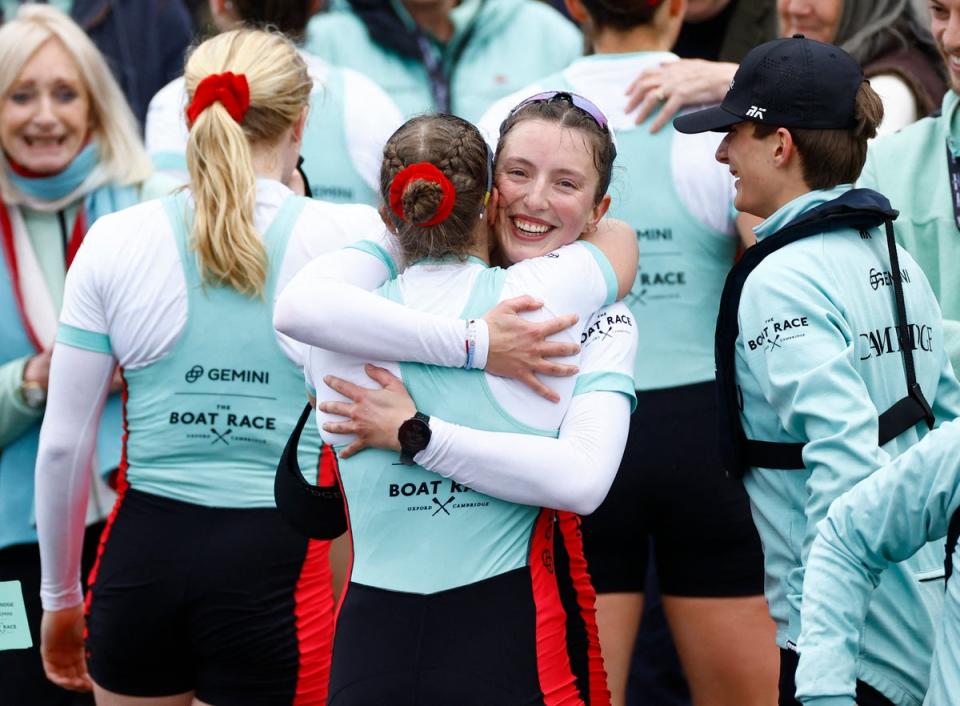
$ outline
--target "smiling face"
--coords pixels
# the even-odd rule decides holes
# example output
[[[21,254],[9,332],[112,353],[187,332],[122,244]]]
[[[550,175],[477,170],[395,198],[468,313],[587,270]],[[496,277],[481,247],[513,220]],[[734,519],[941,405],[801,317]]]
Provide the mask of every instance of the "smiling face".
[[[960,93],[960,0],[935,0],[930,3],[931,19],[931,30],[939,50],[944,59],[950,80],[951,89]]]
[[[83,147],[91,124],[90,97],[75,61],[58,39],[50,39],[42,45],[27,62],[3,98],[0,108],[0,145],[11,160],[30,171],[39,174],[54,174],[64,170]]]
[[[779,206],[776,202],[774,187],[776,183],[776,170],[773,159],[777,137],[775,133],[767,138],[758,138],[753,135],[754,125],[749,122],[742,122],[733,126],[717,149],[716,160],[729,166],[731,174],[736,178],[736,194],[734,204],[737,210],[763,218],[772,214]]]
[[[833,43],[836,37],[844,0],[778,0],[778,12],[781,31],[781,36],[788,37],[798,33],[804,35],[808,38],[827,43]]]
[[[599,204],[594,203],[599,179],[590,139],[578,129],[539,119],[529,119],[518,123],[504,136],[495,171],[499,200],[496,228],[500,253],[506,263],[516,263],[531,257],[541,256],[574,241],[601,218],[609,203],[609,197],[604,196]]]

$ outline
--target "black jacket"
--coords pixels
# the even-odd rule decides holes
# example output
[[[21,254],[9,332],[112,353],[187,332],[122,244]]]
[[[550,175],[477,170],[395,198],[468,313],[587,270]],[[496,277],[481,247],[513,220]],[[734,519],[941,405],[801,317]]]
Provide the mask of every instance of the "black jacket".
[[[142,128],[149,102],[157,91],[183,73],[185,53],[193,38],[192,20],[182,0],[74,0],[71,16],[86,32],[104,55]]]

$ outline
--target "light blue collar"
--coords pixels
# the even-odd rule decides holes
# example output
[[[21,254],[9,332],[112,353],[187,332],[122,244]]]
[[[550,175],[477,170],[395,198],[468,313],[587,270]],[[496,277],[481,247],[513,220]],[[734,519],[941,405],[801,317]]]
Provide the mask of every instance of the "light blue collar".
[[[62,199],[75,191],[86,180],[98,163],[99,157],[98,150],[95,143],[91,142],[76,155],[67,168],[55,175],[38,177],[29,177],[18,174],[8,166],[7,173],[10,180],[16,188],[24,194],[43,201],[53,202]]]
[[[842,184],[830,189],[823,189],[811,191],[795,198],[781,207],[753,229],[758,241],[777,232],[806,212],[829,201],[832,201],[853,188],[853,184]]]

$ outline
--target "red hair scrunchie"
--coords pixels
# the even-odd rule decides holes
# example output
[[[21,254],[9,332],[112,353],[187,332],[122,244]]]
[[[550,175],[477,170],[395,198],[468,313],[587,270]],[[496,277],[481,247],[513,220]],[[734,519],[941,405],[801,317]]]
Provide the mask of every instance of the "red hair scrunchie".
[[[192,100],[186,110],[188,125],[192,125],[200,114],[208,107],[215,102],[220,102],[237,123],[242,123],[250,104],[248,83],[245,74],[235,74],[230,71],[218,74],[212,74],[199,81]]]
[[[429,162],[421,162],[407,166],[395,175],[390,185],[389,196],[390,208],[398,218],[405,221],[402,199],[406,187],[412,182],[419,179],[434,183],[440,186],[442,193],[442,198],[433,217],[426,221],[414,225],[421,227],[428,227],[439,224],[448,218],[454,207],[456,195],[456,190],[453,184],[439,168]]]

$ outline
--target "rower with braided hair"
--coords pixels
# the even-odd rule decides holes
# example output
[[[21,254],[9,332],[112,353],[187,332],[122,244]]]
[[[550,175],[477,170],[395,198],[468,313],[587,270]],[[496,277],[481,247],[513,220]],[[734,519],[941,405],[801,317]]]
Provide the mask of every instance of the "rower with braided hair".
[[[575,243],[505,269],[489,266],[495,231],[513,227],[491,186],[492,157],[476,128],[448,114],[414,117],[388,140],[381,176],[382,215],[395,236],[396,258],[374,243],[363,245],[358,255],[381,255],[385,271],[400,259],[408,268],[372,295],[362,292],[335,300],[359,315],[364,294],[391,306],[401,322],[424,316],[460,335],[459,361],[437,360],[438,365],[384,362],[382,368],[363,364],[371,358],[312,347],[304,370],[323,402],[317,412],[325,440],[337,450],[354,544],[352,575],[337,622],[329,704],[408,703],[480,706],[557,703],[606,703],[608,699],[592,617],[592,596],[581,552],[567,540],[576,534],[576,517],[568,511],[588,511],[603,498],[621,454],[632,390],[601,392],[594,402],[615,411],[587,426],[622,428],[619,440],[593,452],[614,457],[609,475],[566,462],[581,451],[562,428],[585,420],[566,416],[583,381],[570,377],[555,379],[556,403],[543,399],[521,383],[483,372],[487,327],[478,319],[502,300],[526,293],[544,303],[533,319],[541,321],[572,312],[582,322],[628,290],[634,278],[635,236],[623,223],[598,227],[589,243]],[[312,323],[315,310],[331,310],[315,293],[317,261],[299,274],[278,300],[274,324],[283,332],[306,341],[322,334]],[[583,176],[583,207],[549,237],[592,230],[605,209],[593,205],[598,180],[590,143],[577,141],[570,161]],[[347,399],[382,393],[399,394],[374,437],[361,432],[362,421],[340,419],[354,407]],[[424,330],[415,325],[405,332],[392,325],[376,330],[384,348],[403,349]],[[582,325],[556,334],[550,343],[564,347],[563,362],[576,365]]]

